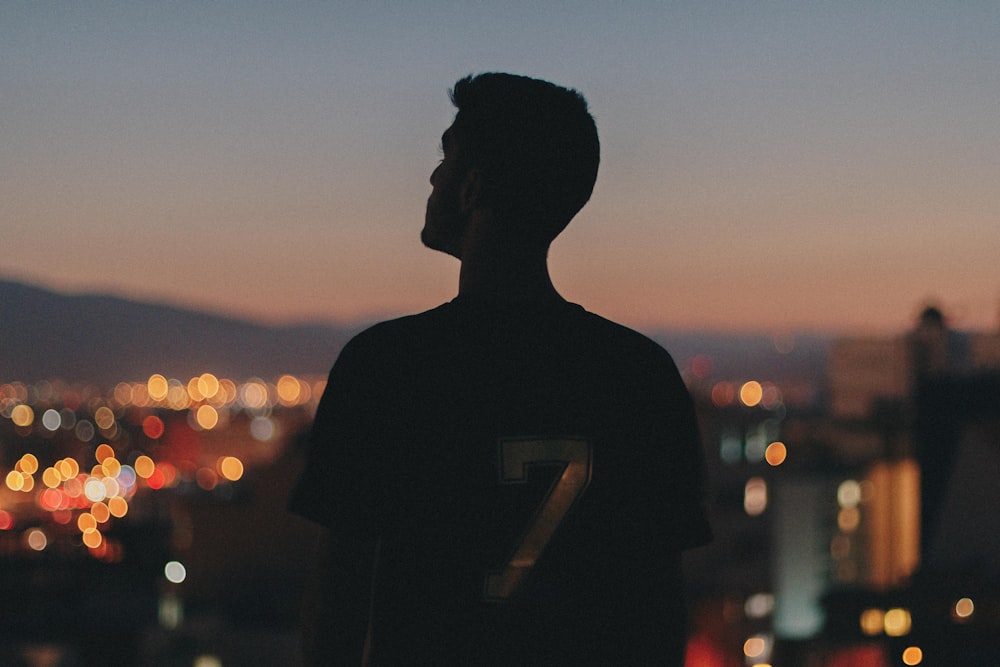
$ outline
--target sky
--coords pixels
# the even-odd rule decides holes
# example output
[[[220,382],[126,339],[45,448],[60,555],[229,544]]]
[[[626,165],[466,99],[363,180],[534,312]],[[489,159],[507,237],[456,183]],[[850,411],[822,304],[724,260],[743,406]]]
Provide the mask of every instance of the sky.
[[[865,2],[510,2],[3,2],[0,10],[0,276],[67,292],[104,292],[270,322],[357,322],[424,310],[456,295],[458,261],[420,246],[419,234],[441,134],[454,116],[447,89],[468,72],[505,71],[545,78],[583,92],[602,134],[602,164],[593,198],[550,249],[553,280],[563,295],[600,314],[642,329],[882,334],[907,330],[924,304],[937,303],[961,329],[996,330],[1000,321],[1000,2]]]

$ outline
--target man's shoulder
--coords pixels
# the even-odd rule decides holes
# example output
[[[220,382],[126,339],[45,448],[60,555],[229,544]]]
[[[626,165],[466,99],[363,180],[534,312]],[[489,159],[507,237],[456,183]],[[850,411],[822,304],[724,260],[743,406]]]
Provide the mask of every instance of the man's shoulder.
[[[596,340],[603,341],[605,345],[615,350],[620,354],[628,354],[640,360],[645,359],[651,362],[659,361],[673,365],[673,359],[669,353],[664,347],[647,335],[625,325],[590,312],[585,311],[588,321],[589,335]]]
[[[354,335],[344,348],[358,351],[398,345],[403,341],[421,337],[440,325],[445,317],[450,303],[445,303],[431,309],[378,322],[370,325]]]
[[[376,356],[384,360],[417,351],[427,351],[464,339],[467,332],[482,335],[484,331],[512,328],[527,332],[526,337],[550,338],[592,356],[634,360],[635,364],[674,365],[671,356],[661,345],[648,336],[634,329],[587,310],[578,304],[566,301],[534,303],[521,308],[493,304],[460,297],[428,310],[378,322],[361,331],[345,346],[344,351],[351,355]]]

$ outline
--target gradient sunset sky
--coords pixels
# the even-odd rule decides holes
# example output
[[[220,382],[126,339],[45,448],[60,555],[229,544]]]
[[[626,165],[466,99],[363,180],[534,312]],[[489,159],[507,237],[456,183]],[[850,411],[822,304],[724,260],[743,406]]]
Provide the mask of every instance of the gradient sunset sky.
[[[587,96],[602,136],[602,171],[592,201],[551,249],[552,276],[562,294],[596,312],[637,327],[778,332],[803,329],[855,333],[903,331],[926,302],[934,301],[963,329],[995,329],[1000,321],[1000,8],[998,2],[533,2],[3,2],[0,13],[0,276],[71,292],[108,292],[274,322],[367,320],[426,309],[455,296],[459,264],[421,247],[418,238],[441,133],[454,115],[446,93],[456,79],[470,72],[510,70],[577,88]]]

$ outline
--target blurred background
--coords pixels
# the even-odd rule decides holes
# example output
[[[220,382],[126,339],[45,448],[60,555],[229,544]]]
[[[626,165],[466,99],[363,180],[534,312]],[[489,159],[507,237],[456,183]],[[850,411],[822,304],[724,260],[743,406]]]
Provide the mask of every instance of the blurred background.
[[[1000,664],[994,638],[999,628],[1000,274],[996,266],[1000,170],[1000,8],[994,3],[803,6],[799,3],[405,3],[11,3],[0,6],[0,525],[0,665],[297,665],[297,613],[313,537],[309,524],[285,513],[286,494],[303,466],[303,439],[333,359],[349,337],[374,320],[430,308],[456,293],[457,263],[420,247],[418,236],[439,138],[453,116],[446,91],[461,75],[492,70],[530,74],[578,88],[587,96],[602,136],[602,170],[591,202],[552,248],[553,279],[565,297],[647,333],[670,350],[696,399],[710,472],[715,543],[689,554],[693,666]]]

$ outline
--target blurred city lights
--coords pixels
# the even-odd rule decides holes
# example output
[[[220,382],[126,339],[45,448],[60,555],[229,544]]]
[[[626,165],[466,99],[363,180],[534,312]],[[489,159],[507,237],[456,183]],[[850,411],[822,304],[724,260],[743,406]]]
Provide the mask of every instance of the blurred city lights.
[[[32,528],[25,533],[25,541],[29,548],[35,551],[42,551],[48,546],[48,538],[45,532],[39,528]]]
[[[21,457],[15,466],[15,468],[32,476],[38,469],[38,460],[32,453],[27,453]]]
[[[104,541],[103,537],[100,531],[95,529],[95,530],[83,533],[81,540],[85,546],[91,549],[95,549],[101,546]]]
[[[292,376],[288,375],[283,375],[278,381],[276,387],[278,397],[281,403],[286,406],[290,406],[295,405],[298,400],[301,393],[301,386],[298,380]]]
[[[860,523],[860,510],[856,507],[844,507],[838,512],[837,523],[840,530],[847,533],[854,532],[858,527]]]
[[[846,480],[839,485],[837,493],[838,504],[843,508],[850,508],[855,507],[861,502],[861,486],[856,480]]]
[[[94,415],[94,420],[98,427],[105,430],[109,429],[114,425],[115,419],[114,414],[107,406],[102,406],[97,409]]]
[[[747,481],[744,490],[744,508],[747,514],[751,516],[757,516],[763,513],[766,509],[768,500],[767,495],[767,484],[761,477],[754,477]]]
[[[251,435],[256,441],[266,442],[271,440],[275,434],[274,422],[268,417],[260,416],[254,418],[250,424],[250,429]]]
[[[55,431],[59,429],[62,420],[60,414],[57,410],[49,408],[43,414],[41,420],[43,427],[50,431]]]
[[[860,626],[863,633],[869,636],[875,636],[881,634],[884,628],[884,612],[880,609],[871,608],[863,611],[860,617]]]
[[[7,475],[5,481],[7,487],[13,491],[22,491],[24,484],[24,479],[21,473],[15,470],[11,470]]]
[[[923,660],[923,652],[919,647],[911,646],[905,649],[902,654],[902,660],[905,665],[909,666],[913,666],[921,664]]]
[[[711,393],[711,400],[716,407],[724,407],[732,404],[735,399],[736,393],[733,384],[725,381],[720,381],[713,386]]]
[[[761,402],[763,395],[763,389],[761,384],[756,381],[748,381],[743,384],[740,389],[739,394],[740,401],[747,407],[755,407]]]
[[[744,612],[747,617],[753,619],[763,618],[769,615],[773,612],[775,603],[774,595],[766,593],[758,593],[748,597],[744,605]]]
[[[912,623],[910,612],[902,608],[894,608],[886,611],[884,618],[884,628],[885,634],[891,637],[898,637],[906,635],[910,632]]]
[[[764,457],[768,464],[775,467],[781,465],[785,460],[787,456],[787,449],[784,443],[776,441],[767,446]]]
[[[148,479],[153,473],[155,469],[155,463],[151,458],[145,455],[141,455],[136,458],[133,466],[137,476],[144,479]]]
[[[153,374],[147,381],[147,390],[149,397],[155,401],[161,401],[165,399],[169,390],[169,385],[167,380],[163,375],[157,374]]]
[[[751,658],[759,657],[764,651],[766,647],[766,643],[762,637],[756,636],[746,640],[743,647],[744,655]]]
[[[143,431],[147,437],[154,440],[159,438],[163,435],[165,428],[163,421],[158,417],[154,415],[150,415],[143,420],[142,427]]]
[[[954,604],[952,611],[953,617],[957,620],[966,620],[972,617],[975,611],[975,606],[972,600],[967,597],[963,597]]]
[[[217,426],[219,422],[219,413],[211,406],[206,404],[199,407],[196,413],[196,419],[199,426],[207,430],[211,430]]]
[[[106,443],[98,446],[95,451],[95,458],[98,463],[103,463],[106,459],[115,455],[114,449]]]
[[[230,481],[237,481],[242,478],[244,471],[243,463],[237,458],[232,456],[221,457],[218,463],[219,473],[225,478]]]
[[[11,412],[10,418],[16,426],[23,427],[28,427],[34,422],[34,413],[31,407],[23,404],[20,404],[15,406]]]
[[[218,393],[220,386],[218,378],[214,375],[210,373],[205,373],[197,378],[197,387],[199,392],[205,399],[209,399],[213,397]]]
[[[181,584],[186,578],[186,568],[179,561],[173,560],[167,563],[164,567],[164,575],[167,580],[175,584]]]

